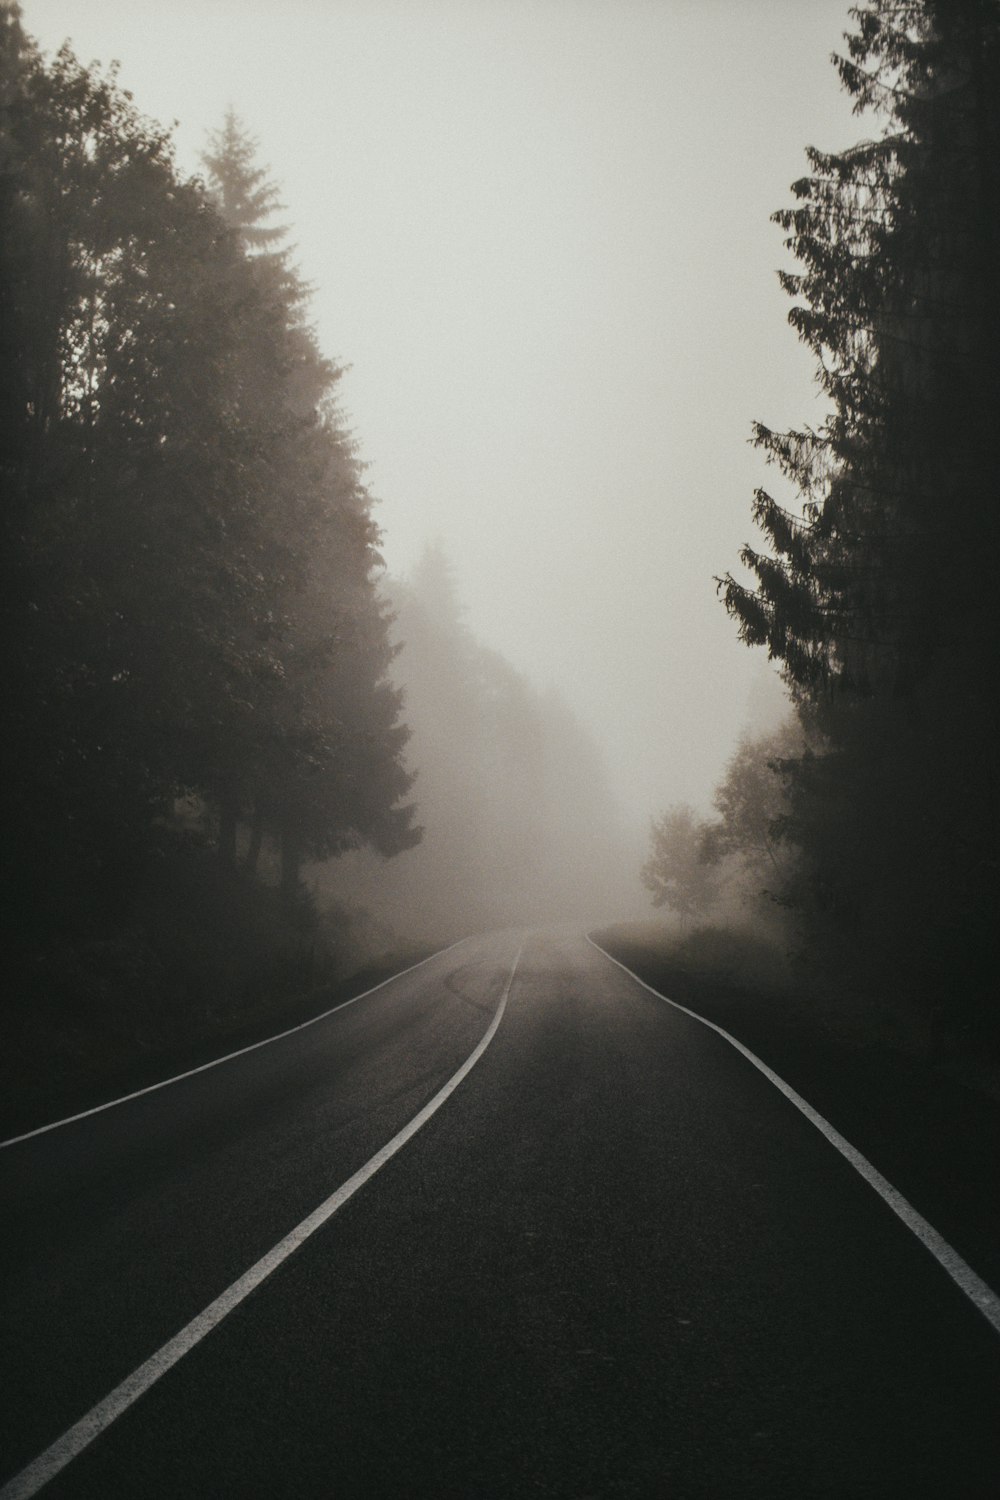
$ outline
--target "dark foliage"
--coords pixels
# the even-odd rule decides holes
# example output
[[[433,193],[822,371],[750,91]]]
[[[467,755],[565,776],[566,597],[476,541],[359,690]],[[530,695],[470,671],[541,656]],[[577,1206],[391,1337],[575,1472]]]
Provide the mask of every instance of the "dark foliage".
[[[910,988],[928,1003],[983,1021],[996,961],[997,741],[997,636],[987,568],[997,547],[997,418],[1000,407],[1000,5],[990,0],[878,0],[852,12],[856,28],[836,66],[859,111],[873,109],[885,119],[881,135],[838,154],[809,151],[810,174],[794,185],[795,206],[776,215],[801,268],[781,279],[796,303],[789,320],[814,354],[831,413],[818,430],[780,433],[758,425],[755,441],[805,502],[797,515],[760,490],[753,511],[770,549],[742,553],[754,581],[722,580],[725,601],[745,640],[778,660],[819,753],[801,757],[791,777],[788,835],[802,852],[796,895],[818,951],[861,953],[869,984]]]
[[[110,75],[80,66],[67,47],[47,64],[22,30],[18,5],[0,0],[0,475],[3,491],[0,605],[6,764],[0,787],[6,854],[0,873],[0,901],[16,917],[12,950],[18,994],[38,991],[32,977],[61,955],[124,953],[151,985],[171,988],[171,965],[186,939],[166,929],[179,911],[217,933],[220,965],[258,897],[216,903],[212,880],[245,889],[262,843],[281,848],[280,938],[271,919],[247,918],[280,952],[301,926],[300,863],[369,841],[387,855],[414,843],[398,692],[388,683],[390,619],[378,593],[379,539],[359,460],[334,400],[339,371],[322,356],[303,317],[307,294],[265,223],[276,197],[233,118],[210,152],[208,184],[179,178],[167,134],[143,117]],[[217,874],[183,885],[191,866],[176,808],[198,809],[201,871],[214,858]]]

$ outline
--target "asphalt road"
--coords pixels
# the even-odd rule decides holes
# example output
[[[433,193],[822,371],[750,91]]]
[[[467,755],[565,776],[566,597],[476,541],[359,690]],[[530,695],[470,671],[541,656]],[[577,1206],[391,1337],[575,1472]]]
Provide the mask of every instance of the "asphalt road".
[[[779,1092],[721,1038],[656,1000],[574,933],[548,931],[471,939],[316,1025],[168,1087],[1,1150],[3,1401],[0,1480],[16,1475],[296,1227],[430,1102],[485,1037],[524,943],[499,1030],[473,1069],[415,1136],[260,1285],[40,1491],[47,1497],[263,1497],[627,1497],[994,1496],[1000,1489],[1000,1337],[861,1178]]]

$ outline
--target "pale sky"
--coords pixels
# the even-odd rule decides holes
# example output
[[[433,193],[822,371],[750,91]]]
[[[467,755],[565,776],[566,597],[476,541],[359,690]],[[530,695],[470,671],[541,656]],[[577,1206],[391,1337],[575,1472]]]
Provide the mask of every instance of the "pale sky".
[[[281,188],[300,271],[315,286],[314,315],[323,351],[348,365],[341,402],[367,462],[389,570],[406,574],[429,541],[440,540],[453,561],[471,629],[544,688],[555,683],[596,736],[623,808],[637,820],[684,800],[704,809],[747,716],[747,700],[764,658],[741,647],[712,585],[751,537],[750,498],[766,472],[747,440],[754,417],[778,427],[822,420],[810,359],[786,324],[788,305],[774,272],[787,258],[769,214],[790,201],[789,183],[806,172],[805,145],[835,150],[872,131],[852,116],[829,59],[848,23],[848,0],[283,0],[23,0],[25,29],[50,53],[68,36],[81,60],[120,61],[120,79],[145,114],[176,125],[180,165],[194,172],[207,133],[233,104]]]

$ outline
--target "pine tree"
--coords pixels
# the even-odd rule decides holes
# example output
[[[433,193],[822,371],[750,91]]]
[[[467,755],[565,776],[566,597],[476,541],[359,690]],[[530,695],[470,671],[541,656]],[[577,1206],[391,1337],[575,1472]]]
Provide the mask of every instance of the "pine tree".
[[[941,641],[961,639],[953,620],[976,549],[996,528],[995,511],[983,493],[993,477],[983,445],[983,420],[996,409],[997,365],[998,66],[1000,11],[981,0],[950,0],[947,4],[883,2],[856,12],[859,27],[838,67],[859,108],[873,107],[889,115],[883,135],[838,155],[808,152],[813,174],[792,187],[800,206],[775,214],[804,270],[781,280],[797,304],[789,320],[813,352],[833,413],[818,431],[776,433],[758,423],[755,441],[805,497],[804,515],[793,515],[759,490],[753,514],[774,547],[774,557],[746,548],[742,558],[758,579],[755,591],[726,579],[726,600],[748,643],[766,644],[792,684],[808,689],[833,685],[856,692],[906,690]],[[948,498],[967,494],[952,526],[941,517]]]
[[[372,839],[388,852],[413,840],[412,812],[398,805],[410,781],[400,764],[399,696],[388,685],[388,622],[377,592],[378,536],[358,462],[333,402],[338,371],[322,357],[302,316],[306,293],[277,250],[251,251],[254,223],[228,228],[199,184],[178,179],[168,134],[143,119],[113,77],[81,66],[66,47],[47,65],[20,29],[18,7],[0,3],[0,294],[3,310],[2,434],[4,691],[8,772],[3,782],[4,824],[13,854],[2,873],[10,894],[41,910],[32,879],[66,886],[66,909],[85,909],[82,893],[108,892],[127,903],[132,879],[179,793],[193,792],[216,806],[222,862],[235,864],[237,817],[253,808],[288,836],[290,887],[302,853],[330,854],[345,840]],[[245,197],[261,213],[270,197]]]
[[[234,110],[230,108],[226,113],[222,129],[212,133],[202,160],[207,170],[209,191],[224,220],[238,237],[243,247],[251,252],[279,254],[278,249],[287,234],[287,227],[266,222],[283,209],[278,186],[269,178],[268,169],[257,162],[258,142],[246,132]]]
[[[110,76],[80,66],[66,47],[48,66],[18,34],[15,10],[5,9],[1,151],[5,201],[0,272],[5,307],[4,476],[4,694],[8,717],[7,829],[15,848],[39,861],[41,878],[65,867],[69,884],[88,871],[87,889],[128,888],[128,867],[148,843],[152,819],[169,805],[179,780],[195,785],[196,768],[180,742],[201,735],[218,714],[227,602],[218,582],[227,562],[224,468],[233,461],[219,437],[223,370],[231,348],[232,306],[225,294],[233,266],[220,223],[197,189],[177,180],[167,135],[141,117]]]
[[[275,586],[267,621],[247,621],[247,629],[266,636],[270,667],[251,684],[257,704],[254,726],[219,780],[218,793],[228,857],[232,858],[236,817],[246,810],[253,816],[252,860],[267,829],[281,847],[284,890],[293,895],[303,857],[324,858],[367,840],[387,856],[416,843],[412,806],[399,805],[412,780],[400,761],[408,731],[398,721],[402,696],[388,683],[390,618],[378,595],[379,535],[355,446],[345,427],[335,398],[342,371],[323,356],[305,319],[308,291],[290,264],[282,230],[266,223],[277,207],[279,192],[256,162],[256,145],[231,111],[204,158],[209,191],[242,254],[246,280],[237,419],[254,447],[251,469],[259,480],[267,517],[258,568]]]
[[[795,514],[760,489],[753,510],[771,551],[745,547],[741,557],[756,581],[722,580],[725,601],[747,643],[764,645],[778,661],[809,726],[826,736],[827,754],[803,759],[792,785],[794,831],[810,873],[801,897],[881,955],[880,979],[908,967],[944,986],[959,964],[970,987],[990,948],[996,885],[996,780],[989,768],[996,740],[996,635],[982,558],[994,556],[998,523],[995,431],[1000,402],[1000,222],[1000,7],[995,0],[879,0],[851,12],[857,26],[836,65],[858,111],[873,110],[885,120],[881,135],[840,153],[808,152],[811,174],[792,186],[797,205],[775,215],[802,269],[781,279],[796,303],[789,320],[814,354],[831,415],[816,429],[780,433],[758,424],[754,437],[766,456],[799,490],[804,508]]]

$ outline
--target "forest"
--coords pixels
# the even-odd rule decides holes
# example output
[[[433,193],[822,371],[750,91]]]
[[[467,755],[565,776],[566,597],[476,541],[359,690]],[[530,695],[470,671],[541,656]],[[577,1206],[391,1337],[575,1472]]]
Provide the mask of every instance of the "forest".
[[[713,816],[678,802],[655,818],[646,859],[622,820],[598,747],[556,688],[544,693],[467,627],[444,539],[409,576],[389,576],[359,443],[341,406],[343,368],[324,354],[310,321],[310,290],[295,265],[279,189],[233,110],[205,144],[199,176],[180,172],[169,132],[147,119],[111,70],[81,65],[68,45],[47,60],[26,33],[17,3],[0,2],[0,458],[3,477],[4,908],[11,918],[5,961],[13,1061],[135,1044],[151,1053],[239,1027],[376,960],[388,964],[485,926],[634,917],[640,874],[654,905],[679,919],[681,940],[714,927],[745,952],[769,948],[806,995],[817,975],[873,1008],[886,1003],[977,1044],[996,1046],[997,638],[990,570],[996,555],[996,416],[1000,394],[1000,14],[993,0],[882,0],[859,8],[836,69],[859,114],[879,132],[833,154],[809,149],[808,169],[774,219],[798,268],[780,272],[792,327],[812,356],[826,416],[795,431],[757,424],[752,438],[775,478],[752,499],[759,540],[715,583],[740,639],[777,666],[788,697],[786,722],[740,742],[717,789]]]
[[[999,1465],[1000,1077],[996,564],[1000,485],[1000,0],[537,0],[348,0],[259,7],[0,0],[0,696],[3,708],[0,1006],[0,1324],[9,1371],[0,1419],[0,1500],[61,1496],[625,1500],[994,1495]],[[817,39],[836,26],[828,100],[817,107]],[[185,113],[168,128],[143,113],[145,90]],[[123,62],[84,62],[62,26]],[[834,148],[798,144],[817,121]]]
[[[632,916],[641,898],[637,872],[641,852],[624,825],[601,756],[583,725],[555,689],[540,693],[498,653],[480,644],[464,621],[457,581],[443,549],[432,545],[408,580],[387,579],[384,586],[402,646],[394,670],[404,690],[411,740],[406,751],[417,771],[415,787],[423,830],[420,845],[403,858],[386,861],[372,846],[347,853],[316,872],[319,892],[347,910],[358,907],[375,926],[443,942],[492,927],[568,921],[593,923]]]
[[[820,975],[874,1005],[890,1003],[940,1036],[995,1049],[1000,1035],[994,987],[997,964],[997,628],[991,571],[997,555],[997,416],[1000,400],[1000,8],[983,0],[880,2],[853,10],[854,29],[835,65],[858,114],[880,131],[838,153],[808,152],[809,173],[792,185],[793,205],[773,215],[799,268],[780,275],[793,306],[788,320],[811,354],[828,413],[821,424],[784,432],[758,422],[753,439],[776,478],[753,497],[753,518],[765,540],[743,548],[744,572],[717,581],[742,640],[779,666],[791,709],[784,727],[739,746],[717,791],[713,819],[678,804],[657,818],[644,878],[654,900],[687,921],[712,921],[727,898],[749,901],[753,922],[777,921],[799,961],[799,979]]]
[[[3,902],[12,935],[5,957],[10,1066],[129,1050],[175,1050],[260,1020],[373,962],[391,965],[441,939],[500,922],[624,911],[621,891],[635,885],[635,851],[623,858],[616,808],[596,751],[566,704],[541,694],[465,629],[445,555],[431,552],[413,583],[387,578],[365,468],[338,398],[342,369],[323,355],[309,321],[309,291],[292,262],[278,189],[232,110],[206,145],[197,179],[179,173],[169,133],[145,118],[111,71],[81,65],[68,45],[47,62],[24,30],[19,6],[0,5],[2,395],[5,749]]]
[[[109,1014],[156,1033],[160,1011],[183,1029],[209,1008],[224,1012],[259,989],[301,985],[316,956],[318,914],[301,881],[301,864],[367,841],[388,856],[417,843],[399,690],[387,679],[393,652],[388,611],[379,591],[379,535],[352,438],[337,405],[338,368],[321,354],[307,319],[307,293],[272,222],[277,194],[233,115],[207,145],[201,179],[181,180],[166,133],[143,117],[113,76],[80,65],[67,47],[47,64],[23,31],[17,5],[0,9],[2,390],[5,752],[3,898],[12,931],[7,953],[16,1024],[37,1025],[40,1012],[70,1017],[71,1030],[100,1029]],[[261,848],[273,850],[280,872],[272,884],[257,877]]]

